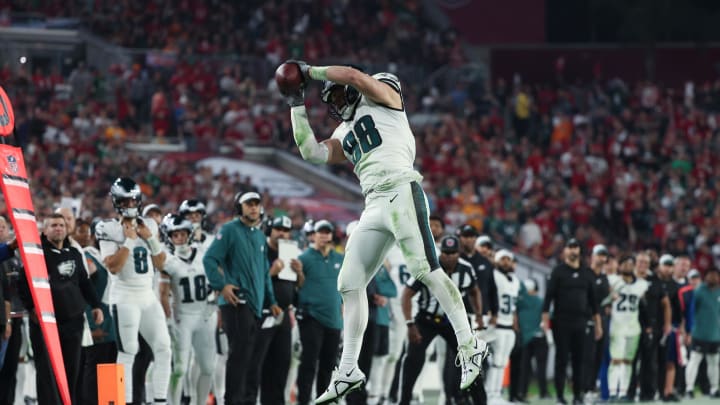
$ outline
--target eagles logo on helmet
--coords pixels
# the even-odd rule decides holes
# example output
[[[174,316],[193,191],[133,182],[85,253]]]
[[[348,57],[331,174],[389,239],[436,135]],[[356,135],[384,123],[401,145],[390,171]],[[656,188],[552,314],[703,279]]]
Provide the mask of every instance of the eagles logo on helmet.
[[[176,251],[181,255],[184,255],[190,247],[189,238],[193,231],[193,226],[191,222],[180,215],[174,214],[167,214],[163,219],[160,227],[161,231],[165,236],[165,241],[172,254]],[[172,234],[177,231],[187,231],[188,237],[185,242],[185,243],[177,245],[172,241]]]
[[[142,192],[138,184],[132,179],[126,177],[116,178],[111,187],[110,192],[113,205],[116,211],[124,217],[127,218],[137,218],[142,208]],[[129,207],[129,201],[135,201],[136,203],[134,207]]]

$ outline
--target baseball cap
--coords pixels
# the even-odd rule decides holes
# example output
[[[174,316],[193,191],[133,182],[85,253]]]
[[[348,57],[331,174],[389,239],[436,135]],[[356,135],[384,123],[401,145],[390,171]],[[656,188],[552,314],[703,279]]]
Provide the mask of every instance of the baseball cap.
[[[319,232],[322,230],[328,230],[332,233],[334,231],[334,227],[331,222],[328,221],[323,219],[318,221],[314,223],[314,227],[313,228],[315,232]]]
[[[149,213],[155,211],[161,214],[162,214],[162,210],[160,208],[157,204],[149,204],[144,208],[142,212],[142,216],[144,217],[148,216]]]
[[[290,218],[286,216],[280,216],[275,218],[274,218],[271,224],[272,229],[273,228],[281,228],[289,230],[292,229],[292,222]]]
[[[701,277],[701,273],[696,269],[691,269],[688,273],[687,277],[690,279],[698,277],[698,278]]]
[[[575,238],[571,238],[565,243],[565,247],[580,247],[580,245],[579,241]]]
[[[243,194],[239,198],[238,202],[241,204],[254,200],[261,201],[261,199],[260,195],[256,192],[247,192]]]
[[[478,233],[475,227],[469,224],[465,224],[458,228],[458,235],[461,236],[477,237]]]
[[[442,238],[440,244],[440,248],[441,252],[448,253],[455,253],[459,251],[459,241],[457,237],[450,235]]]
[[[609,255],[609,252],[606,246],[602,244],[596,244],[595,246],[594,244],[592,251],[592,255],[605,255],[605,256]]]
[[[494,260],[495,262],[499,262],[501,259],[506,257],[513,261],[515,260],[514,255],[512,252],[506,249],[500,249],[495,253]]]
[[[314,228],[314,224],[313,220],[307,220],[304,224],[302,229],[305,234],[311,234],[315,232]]]
[[[671,266],[674,265],[674,258],[672,255],[668,254],[664,254],[660,257],[659,262],[660,264],[669,265]]]
[[[478,246],[487,246],[491,248],[492,248],[493,244],[491,239],[489,236],[485,235],[480,235],[476,241],[475,245]]]

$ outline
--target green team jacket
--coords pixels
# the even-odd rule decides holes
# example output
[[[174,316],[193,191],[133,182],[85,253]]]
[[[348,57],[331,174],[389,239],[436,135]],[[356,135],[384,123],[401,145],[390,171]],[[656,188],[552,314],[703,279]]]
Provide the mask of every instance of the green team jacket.
[[[388,272],[383,265],[375,276],[375,280],[378,294],[389,299],[397,297],[398,293],[396,285],[392,280]],[[389,326],[390,322],[390,303],[388,302],[385,306],[377,307],[376,312],[375,323],[382,326]]]
[[[298,257],[302,263],[305,276],[304,284],[298,291],[298,309],[316,320],[324,326],[333,329],[342,329],[343,324],[341,310],[342,300],[337,288],[338,277],[344,256],[331,249],[327,257],[323,256],[319,251],[313,248],[309,248]]]
[[[222,290],[225,285],[232,284],[239,287],[240,293],[252,311],[260,318],[262,314],[262,308],[266,302],[271,305],[276,303],[269,271],[269,265],[266,253],[266,244],[265,235],[259,227],[245,225],[240,219],[233,219],[222,226],[209,247],[203,259],[204,268],[211,288],[218,291]],[[218,299],[218,305],[228,304],[221,295]]]
[[[720,328],[717,326],[720,325],[720,288],[710,289],[703,281],[695,290],[693,295],[694,305],[694,320],[691,334],[693,339],[709,342],[720,342]]]

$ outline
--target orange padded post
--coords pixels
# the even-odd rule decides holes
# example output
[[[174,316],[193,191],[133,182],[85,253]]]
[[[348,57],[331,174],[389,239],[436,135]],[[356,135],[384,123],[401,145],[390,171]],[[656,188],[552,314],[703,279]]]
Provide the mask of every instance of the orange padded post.
[[[98,405],[126,405],[125,392],[124,369],[122,364],[110,363],[112,364],[97,364],[98,396]]]

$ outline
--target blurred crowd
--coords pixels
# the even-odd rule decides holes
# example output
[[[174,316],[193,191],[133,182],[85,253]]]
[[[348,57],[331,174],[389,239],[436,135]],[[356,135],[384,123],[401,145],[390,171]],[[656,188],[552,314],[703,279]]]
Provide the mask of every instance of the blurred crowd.
[[[201,56],[236,53],[259,58],[272,67],[289,56],[315,62],[330,59],[360,63],[371,61],[390,70],[413,63],[432,73],[440,66],[457,66],[466,60],[454,33],[425,30],[421,7],[415,2],[257,2],[253,7],[225,2],[44,2],[46,16],[79,16],[91,30],[122,46],[161,48],[180,55],[175,66],[150,66],[142,60],[128,66],[113,65],[106,72],[80,63],[66,76],[52,69],[4,66],[0,79],[15,103],[18,141],[25,147],[39,213],[49,212],[61,196],[80,197],[87,216],[103,216],[112,211],[105,198],[111,180],[122,175],[142,179],[146,194],[155,202],[172,207],[185,198],[201,196],[224,217],[231,214],[226,193],[251,180],[196,169],[191,160],[131,152],[123,146],[131,139],[160,140],[181,135],[191,150],[206,153],[229,151],[239,156],[247,143],[263,143],[296,152],[291,135],[289,115],[269,76],[253,77],[244,63]],[[515,77],[461,81],[449,87],[408,79],[398,70],[409,117],[426,117],[416,125],[417,164],[424,176],[433,211],[443,216],[451,229],[466,222],[519,252],[539,259],[557,256],[564,240],[574,235],[585,247],[604,242],[614,252],[622,248],[652,248],[676,254],[689,253],[700,272],[720,262],[720,221],[717,113],[720,102],[720,83],[688,83],[682,89],[651,82],[626,83],[620,78],[601,79],[586,84],[558,77],[546,83],[524,83],[521,71]],[[319,89],[311,89],[307,98],[318,137],[329,136],[334,126],[318,100]],[[290,213],[297,224],[303,222],[303,212],[276,201],[279,210]],[[335,168],[339,175],[352,176],[349,166]],[[14,12],[30,6],[28,2],[16,2]],[[380,23],[364,24],[367,18]]]

